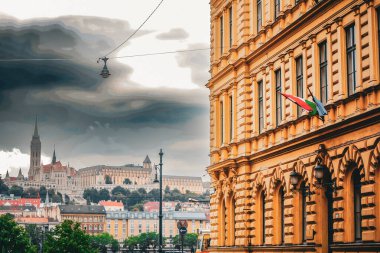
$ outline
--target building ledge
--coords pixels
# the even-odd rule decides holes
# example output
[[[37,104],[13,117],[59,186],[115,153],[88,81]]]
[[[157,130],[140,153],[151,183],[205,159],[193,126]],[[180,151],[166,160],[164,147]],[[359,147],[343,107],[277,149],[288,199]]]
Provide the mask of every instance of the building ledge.
[[[350,243],[334,244],[330,246],[331,249],[336,250],[342,250],[347,252],[356,251],[361,250],[359,251],[374,252],[378,252],[378,251],[380,248],[380,242],[353,242],[355,243]]]
[[[287,244],[283,245],[274,245],[252,246],[247,246],[213,247],[209,248],[210,251],[225,252],[231,252],[232,249],[235,252],[265,252],[269,251],[274,252],[303,252],[307,251],[310,252],[315,251],[322,246],[318,244],[302,244],[294,245]],[[380,248],[380,242],[356,242],[352,243],[348,243],[334,244],[330,245],[330,249],[340,251],[351,252],[360,250],[362,252],[377,252]]]

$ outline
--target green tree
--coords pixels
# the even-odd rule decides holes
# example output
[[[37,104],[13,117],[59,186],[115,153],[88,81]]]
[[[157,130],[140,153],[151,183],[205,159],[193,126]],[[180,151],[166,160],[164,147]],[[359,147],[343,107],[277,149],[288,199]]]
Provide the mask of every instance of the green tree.
[[[144,209],[144,205],[141,203],[137,203],[139,204],[136,204],[130,207],[129,210],[134,211],[143,211]]]
[[[41,186],[39,190],[40,197],[41,199],[45,199],[46,197],[47,190],[45,186]]]
[[[112,189],[111,194],[113,195],[117,195],[121,194],[121,195],[125,196],[130,193],[129,190],[126,189],[120,186],[116,186],[116,187]]]
[[[184,236],[184,247],[192,248],[196,246],[197,240],[198,235],[195,233],[189,233]],[[176,245],[182,245],[181,238],[181,236],[180,235],[176,235],[173,239],[173,244]]]
[[[145,189],[144,188],[141,188],[137,189],[138,193],[142,195],[146,195],[147,193]]]
[[[112,184],[112,180],[110,176],[108,175],[106,175],[105,178],[105,184]]]
[[[9,190],[9,194],[14,194],[16,196],[22,196],[23,192],[23,188],[19,186],[13,185]]]
[[[123,184],[128,184],[126,185],[132,184],[132,182],[129,178],[125,178],[123,182]]]
[[[39,191],[35,188],[30,187],[28,188],[23,192],[22,197],[29,198],[37,198],[38,196]]]
[[[92,244],[94,247],[98,249],[100,253],[107,253],[107,246],[110,246],[112,251],[116,253],[119,249],[119,245],[117,240],[112,237],[113,236],[107,233],[103,233],[95,236],[91,236]]]
[[[128,199],[127,200],[127,206],[130,207],[135,205],[136,204],[140,203],[144,200],[143,196],[141,196],[139,192],[136,191],[132,191]]]
[[[26,252],[28,253],[37,252],[37,248],[31,244],[30,239],[27,233],[24,228],[18,225],[14,220],[13,216],[9,214],[5,214],[0,216],[0,248],[1,252],[7,253],[14,252]]]
[[[170,194],[170,187],[168,186],[166,186],[164,190],[165,195],[166,194]]]
[[[39,243],[41,242],[42,236],[42,231],[41,227],[36,226],[38,225],[32,224],[27,224],[25,228],[25,229],[28,234],[30,238],[31,243],[37,247],[39,247]]]
[[[9,189],[8,187],[0,177],[0,194],[8,194]]]
[[[108,200],[110,199],[110,195],[108,190],[106,189],[101,189],[99,192],[99,197],[97,202],[99,202],[101,200]]]
[[[133,252],[133,251],[137,246],[139,243],[139,237],[137,236],[131,236],[126,239],[125,238],[123,245],[124,243],[124,246],[128,248],[128,250]]]
[[[92,245],[90,236],[80,229],[80,224],[76,222],[69,220],[65,220],[61,224],[56,226],[56,227],[52,232],[47,234],[47,238],[44,244],[44,253],[53,253],[57,252],[64,253],[70,253],[74,252],[79,253],[96,253],[97,251]]]

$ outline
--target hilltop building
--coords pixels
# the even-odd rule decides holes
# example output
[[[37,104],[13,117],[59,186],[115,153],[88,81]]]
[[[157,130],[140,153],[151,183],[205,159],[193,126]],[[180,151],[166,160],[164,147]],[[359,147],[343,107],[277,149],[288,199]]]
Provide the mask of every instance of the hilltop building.
[[[17,177],[10,177],[8,171],[4,181],[9,185],[18,185],[26,188],[29,187],[39,188],[41,186],[58,191],[71,197],[81,196],[84,190],[88,188],[105,189],[111,190],[117,186],[121,186],[130,190],[136,190],[139,188],[145,188],[147,192],[153,189],[158,189],[159,185],[153,183],[157,171],[153,169],[152,163],[148,155],[145,158],[142,165],[128,164],[120,166],[104,165],[98,165],[84,168],[77,170],[72,167],[65,165],[57,159],[55,147],[54,149],[51,163],[43,165],[41,161],[41,142],[38,130],[38,123],[36,118],[32,139],[30,146],[30,166],[27,179],[22,175],[21,168]],[[200,194],[206,191],[201,177],[163,175],[163,188],[168,187],[172,190],[177,189],[185,194],[187,190]]]
[[[249,0],[245,1],[227,0],[211,0],[211,64],[210,68],[211,78],[207,84],[210,91],[210,164],[208,171],[212,179],[212,186],[215,190],[211,197],[211,252],[360,252],[377,251],[380,247],[380,91],[380,0]],[[280,94],[285,93],[313,101],[310,91],[325,105],[327,112],[323,122],[316,116],[312,116]]]

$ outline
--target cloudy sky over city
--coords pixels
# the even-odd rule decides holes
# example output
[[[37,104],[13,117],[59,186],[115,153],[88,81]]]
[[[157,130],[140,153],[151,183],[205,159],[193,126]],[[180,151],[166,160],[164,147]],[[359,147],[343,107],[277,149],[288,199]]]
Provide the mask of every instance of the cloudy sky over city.
[[[97,58],[102,57],[120,44],[144,21],[161,0],[54,0],[20,0],[6,1],[0,0],[0,175],[8,170],[14,175],[20,166],[26,174],[29,167],[29,148],[34,126],[34,120],[37,114],[44,163],[50,162],[55,144],[58,159],[65,164],[69,163],[77,169],[97,164],[118,165],[131,163],[140,164],[148,153],[153,163],[158,163],[159,148],[164,148],[164,174],[171,174],[201,176],[205,174],[209,153],[208,91],[204,86],[209,77],[209,50],[136,57],[112,58],[117,57],[190,49],[204,49],[209,47],[209,3],[203,0],[165,0],[156,12],[137,34],[115,53],[111,54],[108,66],[112,75],[104,80],[99,74],[103,65],[97,63]],[[69,59],[52,61],[33,61],[5,60],[5,59]]]

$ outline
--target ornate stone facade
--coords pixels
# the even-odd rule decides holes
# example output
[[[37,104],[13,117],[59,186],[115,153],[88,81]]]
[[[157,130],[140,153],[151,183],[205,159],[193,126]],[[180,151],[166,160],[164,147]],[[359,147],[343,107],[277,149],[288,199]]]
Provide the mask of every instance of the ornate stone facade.
[[[211,0],[211,78],[207,86],[210,90],[210,151],[211,163],[208,169],[215,192],[211,197],[211,252],[314,252],[377,251],[380,247],[380,186],[380,124],[380,81],[379,46],[380,0],[355,1],[269,0]],[[308,89],[325,104],[328,114],[324,121],[299,110],[296,105],[281,97],[281,92],[298,96],[311,100]],[[290,174],[295,175],[298,181],[293,187],[290,180]]]

